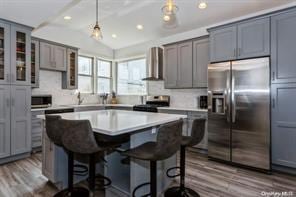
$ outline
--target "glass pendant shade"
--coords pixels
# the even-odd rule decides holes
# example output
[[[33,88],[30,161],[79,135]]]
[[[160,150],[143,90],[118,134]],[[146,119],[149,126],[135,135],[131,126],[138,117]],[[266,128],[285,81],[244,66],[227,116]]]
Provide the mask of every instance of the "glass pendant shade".
[[[178,7],[174,4],[173,0],[167,0],[165,5],[162,9],[163,15],[163,26],[166,28],[176,28],[178,25],[177,15],[176,14],[178,10]]]
[[[92,37],[97,40],[99,40],[103,38],[101,30],[97,22],[93,29],[93,31],[91,37]]]

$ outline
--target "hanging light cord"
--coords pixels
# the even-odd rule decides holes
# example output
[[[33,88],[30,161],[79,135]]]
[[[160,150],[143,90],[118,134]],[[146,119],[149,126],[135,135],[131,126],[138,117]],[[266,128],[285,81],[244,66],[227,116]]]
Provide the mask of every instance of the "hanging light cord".
[[[98,24],[98,0],[96,0],[96,24]]]

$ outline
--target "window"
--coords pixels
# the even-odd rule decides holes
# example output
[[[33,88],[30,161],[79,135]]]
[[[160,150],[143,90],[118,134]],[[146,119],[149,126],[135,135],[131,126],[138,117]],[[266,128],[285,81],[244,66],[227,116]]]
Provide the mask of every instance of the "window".
[[[78,90],[83,93],[93,93],[93,82],[92,84],[93,78],[93,59],[89,57],[79,56],[78,59]]]
[[[106,61],[98,59],[97,62],[97,93],[110,93],[111,89],[111,63],[110,61]]]
[[[118,94],[125,95],[145,95],[147,91],[146,86],[146,82],[142,80],[142,79],[146,77],[146,59],[139,59],[135,60],[131,60],[123,62],[119,62],[117,68],[117,90]]]

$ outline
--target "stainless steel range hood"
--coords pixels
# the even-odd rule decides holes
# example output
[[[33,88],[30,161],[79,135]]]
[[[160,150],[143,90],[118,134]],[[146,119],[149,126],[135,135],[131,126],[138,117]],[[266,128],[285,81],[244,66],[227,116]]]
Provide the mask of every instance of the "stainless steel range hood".
[[[152,81],[163,80],[163,49],[159,47],[153,47],[149,50],[147,58],[148,70],[148,74],[147,78],[141,79],[143,80]]]

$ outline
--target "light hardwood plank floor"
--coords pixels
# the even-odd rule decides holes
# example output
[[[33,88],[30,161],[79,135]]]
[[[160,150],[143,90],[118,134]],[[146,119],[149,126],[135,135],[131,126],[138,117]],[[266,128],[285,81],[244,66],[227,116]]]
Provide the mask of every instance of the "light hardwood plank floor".
[[[296,196],[296,176],[288,175],[279,173],[275,173],[269,175],[231,166],[208,160],[204,155],[187,151],[186,162],[186,185],[191,188],[199,192],[202,197],[230,196],[231,197],[248,197],[263,196],[261,192],[292,192],[292,196]],[[41,155],[39,152],[38,154],[34,154],[29,158],[0,166],[0,197],[29,197],[33,196],[40,197],[50,197],[58,191],[52,184],[51,185],[41,173]],[[95,196],[104,196],[103,192],[99,192]]]

